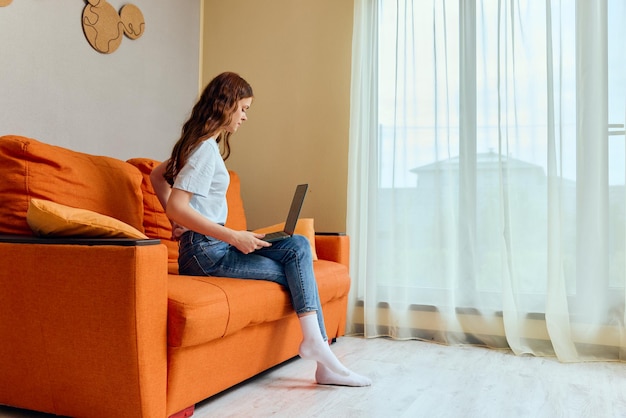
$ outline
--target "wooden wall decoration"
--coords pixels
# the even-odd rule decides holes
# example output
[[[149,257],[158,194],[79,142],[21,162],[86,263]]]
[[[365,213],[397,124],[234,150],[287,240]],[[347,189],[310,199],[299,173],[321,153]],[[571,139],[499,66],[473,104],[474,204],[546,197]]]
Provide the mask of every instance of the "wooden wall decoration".
[[[124,34],[131,39],[137,39],[144,33],[145,23],[143,15],[140,9],[136,6],[129,4],[122,7],[118,14],[114,7],[105,0],[88,0],[83,12],[82,21],[83,27],[83,31],[88,41],[94,49],[101,53],[108,54],[114,52],[120,45]]]
[[[0,7],[9,6],[7,5],[11,4],[12,0],[0,0]]]

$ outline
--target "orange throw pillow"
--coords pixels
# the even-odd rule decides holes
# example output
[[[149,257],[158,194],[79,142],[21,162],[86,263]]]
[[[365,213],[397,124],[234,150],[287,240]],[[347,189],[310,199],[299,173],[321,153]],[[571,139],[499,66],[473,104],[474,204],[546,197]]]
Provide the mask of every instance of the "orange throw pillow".
[[[27,213],[27,222],[35,234],[44,237],[75,237],[108,238],[116,237],[121,238],[147,239],[148,237],[133,227],[114,218],[88,210],[75,208],[49,201],[31,198]]]

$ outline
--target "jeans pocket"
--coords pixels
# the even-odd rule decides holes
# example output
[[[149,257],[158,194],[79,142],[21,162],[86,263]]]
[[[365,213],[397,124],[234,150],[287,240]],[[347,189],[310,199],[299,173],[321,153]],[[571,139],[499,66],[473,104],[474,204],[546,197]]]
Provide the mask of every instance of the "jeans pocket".
[[[202,267],[201,263],[199,263],[197,258],[194,254],[189,257],[185,257],[185,259],[180,262],[179,270],[179,274],[183,275],[198,276],[204,276],[209,275]]]
[[[210,275],[214,271],[227,251],[228,244],[210,237],[195,233],[193,234],[181,243],[179,254],[179,273],[187,275]]]

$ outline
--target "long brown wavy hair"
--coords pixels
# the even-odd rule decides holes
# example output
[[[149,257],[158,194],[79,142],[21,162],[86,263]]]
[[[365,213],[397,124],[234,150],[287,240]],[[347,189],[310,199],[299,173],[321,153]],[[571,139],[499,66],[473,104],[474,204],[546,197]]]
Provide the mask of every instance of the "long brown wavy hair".
[[[239,100],[253,97],[253,91],[249,83],[237,74],[230,72],[224,72],[213,79],[207,86],[193,109],[190,117],[183,126],[181,136],[174,146],[172,153],[165,170],[164,177],[169,184],[173,185],[175,178],[187,161],[190,155],[200,143],[222,130],[215,142],[222,145],[221,156],[225,160],[230,156],[230,146],[229,141],[230,133],[223,129],[230,124],[233,115],[237,108]]]

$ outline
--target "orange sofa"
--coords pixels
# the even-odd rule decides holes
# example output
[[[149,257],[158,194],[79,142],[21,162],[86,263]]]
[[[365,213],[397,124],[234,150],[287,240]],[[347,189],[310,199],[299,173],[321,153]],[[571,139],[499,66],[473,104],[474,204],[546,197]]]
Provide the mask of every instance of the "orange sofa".
[[[19,136],[5,136],[0,138],[0,404],[68,416],[93,417],[147,417],[190,416],[194,404],[297,355],[301,332],[287,292],[280,286],[271,282],[177,275],[177,244],[169,239],[172,229],[147,179],[156,161],[140,158],[126,161],[76,152]],[[350,280],[348,270],[349,239],[346,235],[318,234],[311,240],[318,259],[314,263],[329,339],[344,335]],[[35,237],[27,221],[30,199],[52,201],[69,207],[85,209],[113,218],[145,234],[149,239],[118,237],[103,238],[79,236]],[[237,174],[231,173],[228,227],[247,229]]]

